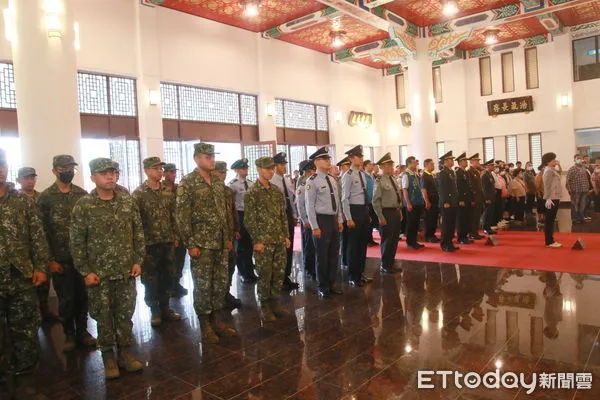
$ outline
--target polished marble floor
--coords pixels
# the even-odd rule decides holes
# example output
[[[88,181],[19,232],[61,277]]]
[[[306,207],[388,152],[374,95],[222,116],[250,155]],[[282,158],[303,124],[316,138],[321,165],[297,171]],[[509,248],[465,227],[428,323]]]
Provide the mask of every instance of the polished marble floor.
[[[183,321],[170,323],[158,328],[151,328],[149,310],[143,302],[143,287],[139,286],[137,310],[134,316],[135,352],[147,366],[141,374],[123,373],[120,379],[107,383],[104,379],[100,353],[79,351],[66,355],[62,352],[63,334],[60,325],[41,328],[42,359],[40,371],[35,377],[39,389],[52,399],[233,399],[369,399],[600,399],[600,314],[596,309],[600,300],[600,276],[504,269],[436,263],[397,262],[404,272],[391,276],[378,274],[378,260],[370,259],[366,268],[375,281],[361,289],[343,285],[344,295],[325,301],[317,299],[314,283],[304,280],[296,253],[295,275],[301,288],[283,296],[283,303],[293,313],[292,317],[266,325],[261,324],[255,298],[255,285],[241,284],[236,278],[232,292],[244,301],[243,309],[231,312],[230,321],[239,332],[239,336],[222,340],[219,345],[204,345],[199,342],[199,325],[189,296],[172,301],[172,306],[185,317]],[[523,372],[530,379],[533,373],[592,373],[592,389],[537,389],[529,395],[522,389],[469,389],[451,384],[443,390],[440,376],[434,378],[435,389],[417,389],[417,370],[441,370],[485,373],[499,367],[501,372]],[[571,227],[567,210],[560,210],[559,229],[600,232],[600,220]],[[186,272],[183,285],[191,289],[190,274]],[[90,320],[90,330],[95,333],[95,323]],[[340,283],[346,273],[340,270]]]

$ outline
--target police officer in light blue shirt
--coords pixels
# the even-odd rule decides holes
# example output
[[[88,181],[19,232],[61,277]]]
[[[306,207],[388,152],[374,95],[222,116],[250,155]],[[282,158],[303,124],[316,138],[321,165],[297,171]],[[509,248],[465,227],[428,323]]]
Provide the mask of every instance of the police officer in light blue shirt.
[[[365,270],[367,250],[369,238],[370,221],[368,204],[367,181],[366,174],[360,169],[363,163],[363,153],[362,146],[359,145],[346,152],[351,162],[352,166],[342,179],[342,200],[343,212],[347,222],[348,230],[348,260],[349,284],[352,286],[361,286],[372,281],[372,279],[363,276]]]
[[[334,287],[339,255],[339,234],[343,229],[341,209],[341,204],[334,177],[328,174],[331,159],[326,147],[322,147],[310,156],[317,168],[317,172],[308,179],[305,189],[306,212],[312,231],[316,256],[316,270],[318,286],[318,294],[320,298],[325,299],[329,298],[331,294],[342,294]]]
[[[236,240],[236,264],[238,268],[238,272],[241,278],[244,283],[252,283],[257,281],[258,279],[254,272],[253,258],[253,247],[251,238],[244,225],[244,197],[248,189],[254,183],[247,178],[248,172],[248,160],[244,158],[234,162],[231,167],[236,173],[236,178],[229,182],[228,186],[232,189],[239,223],[237,230],[240,234],[240,238]]]
[[[306,210],[305,201],[305,186],[309,178],[316,172],[316,168],[312,160],[304,160],[299,165],[298,170],[302,176],[298,180],[296,192],[296,208],[298,213],[302,236],[302,258],[305,271],[309,277],[316,281],[315,262],[315,251],[311,227]]]

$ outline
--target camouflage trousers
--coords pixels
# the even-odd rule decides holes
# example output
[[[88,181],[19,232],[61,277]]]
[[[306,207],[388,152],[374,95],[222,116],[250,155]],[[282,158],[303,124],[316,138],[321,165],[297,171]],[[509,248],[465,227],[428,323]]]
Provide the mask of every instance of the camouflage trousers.
[[[76,327],[79,335],[87,329],[88,299],[87,292],[83,278],[77,269],[75,269],[71,261],[58,263],[63,267],[63,273],[52,275],[54,287],[56,291],[59,301],[59,314],[63,322],[64,334],[75,334]]]
[[[136,296],[135,279],[129,279],[111,280],[103,279],[99,286],[88,287],[89,305],[90,316],[97,321],[98,338],[98,343],[100,350],[104,351],[112,349],[115,344],[121,347],[127,347],[131,343],[133,322],[131,320],[135,310],[136,300]]]
[[[259,278],[257,286],[258,299],[260,303],[270,300],[274,300],[279,298],[282,287],[287,259],[286,249],[284,244],[265,244],[265,248],[263,253],[254,252],[256,268]]]
[[[141,280],[145,287],[145,301],[149,308],[163,308],[168,307],[170,294],[175,273],[175,249],[172,243],[159,243],[150,246],[146,246],[146,255],[142,267],[142,273]]]
[[[17,372],[34,367],[38,360],[39,353],[38,330],[40,323],[40,317],[36,289],[33,285],[31,279],[24,277],[22,273],[15,268],[0,265],[0,340],[2,335],[9,336],[0,342],[12,347],[12,360],[8,360],[9,367]],[[2,354],[11,354],[7,349],[2,349]],[[1,369],[7,369],[4,365]]]
[[[179,282],[183,274],[183,270],[185,262],[187,251],[186,247],[181,241],[178,247],[175,248],[175,256],[174,277],[174,282]]]
[[[224,297],[226,293],[228,284],[228,251],[224,249],[211,249],[201,248],[199,258],[191,258],[190,264],[192,276],[194,284],[194,305],[197,316],[208,315],[223,308],[224,304]]]

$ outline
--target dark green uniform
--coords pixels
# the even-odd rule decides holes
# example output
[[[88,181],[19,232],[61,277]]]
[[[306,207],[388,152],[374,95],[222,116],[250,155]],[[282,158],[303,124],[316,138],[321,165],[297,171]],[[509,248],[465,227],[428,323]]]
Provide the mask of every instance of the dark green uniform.
[[[226,246],[233,236],[228,223],[228,211],[224,182],[213,177],[209,184],[196,170],[182,178],[177,191],[177,200],[176,215],[178,228],[188,249],[200,248],[200,257],[191,259],[190,264],[194,286],[194,306],[198,316],[206,316],[223,308],[223,301],[228,281],[228,253]]]
[[[439,204],[442,215],[442,236],[440,244],[441,248],[444,249],[455,248],[452,242],[456,225],[458,198],[458,192],[456,182],[456,174],[449,168],[443,167],[439,174]],[[444,207],[445,203],[450,206],[448,208]]]
[[[176,239],[175,228],[176,224],[174,210],[176,195],[161,182],[158,189],[152,189],[146,181],[135,190],[132,195],[138,206],[143,226],[146,249],[146,254],[142,268],[142,275],[141,280],[145,287],[145,302],[155,312],[159,309],[164,310],[168,308],[171,285],[175,274],[174,243]]]
[[[90,194],[85,196],[78,201],[73,209],[70,235],[71,251],[75,265],[85,277],[88,273],[95,273],[101,280],[99,285],[88,288],[90,315],[97,321],[99,347],[104,351],[111,350],[116,343],[121,348],[125,348],[130,344],[132,336],[132,317],[135,310],[136,297],[135,280],[129,276],[133,264],[143,264],[145,252],[144,232],[137,205],[131,196],[115,191],[114,196],[111,200],[101,200],[94,189]]]
[[[457,210],[457,232],[458,240],[468,242],[469,240],[468,236],[471,230],[470,220],[469,219],[471,212],[474,196],[469,172],[465,169],[458,167],[455,172],[459,203]]]
[[[38,199],[38,205],[48,241],[50,252],[50,259],[61,265],[63,269],[63,273],[54,273],[52,277],[55,289],[59,299],[59,314],[62,320],[65,335],[75,335],[75,328],[81,336],[87,329],[88,296],[81,274],[74,267],[69,245],[69,233],[71,222],[71,213],[77,201],[88,193],[79,186],[72,184],[69,192],[65,193],[61,192],[56,182],[41,193]]]
[[[40,319],[36,290],[32,282],[32,276],[34,272],[44,272],[49,258],[48,248],[42,224],[34,201],[27,196],[16,191],[13,184],[9,183],[8,191],[0,200],[0,316],[7,324],[8,340],[13,351],[13,358],[14,364],[10,366],[16,371],[26,370],[34,366],[38,358],[38,344],[37,331],[39,327]]]
[[[244,222],[254,244],[265,244],[264,253],[253,252],[259,277],[257,292],[259,301],[262,305],[270,300],[278,300],[282,286],[287,258],[286,254],[285,241],[289,234],[285,204],[283,194],[276,185],[270,184],[266,187],[258,181],[250,187],[244,198],[245,208]]]

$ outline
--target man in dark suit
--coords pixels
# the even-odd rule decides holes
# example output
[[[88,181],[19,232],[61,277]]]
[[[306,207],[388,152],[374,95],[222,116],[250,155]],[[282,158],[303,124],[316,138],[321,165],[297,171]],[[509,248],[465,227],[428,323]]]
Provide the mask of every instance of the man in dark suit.
[[[495,201],[496,197],[495,180],[492,174],[495,168],[494,159],[484,162],[485,171],[481,176],[481,183],[484,202],[484,222],[483,226],[485,234],[491,235],[496,233],[492,229],[492,227],[495,223]]]
[[[480,221],[484,205],[484,201],[481,178],[481,171],[479,153],[476,153],[469,158],[470,166],[468,171],[471,182],[471,186],[473,193],[474,206],[471,209],[469,220],[470,220],[470,238],[476,240],[484,239],[484,236],[479,235]]]
[[[457,213],[458,227],[457,231],[458,235],[458,243],[463,244],[470,244],[474,242],[468,238],[470,227],[469,218],[472,207],[474,204],[470,176],[466,169],[468,162],[465,151],[456,158],[458,166],[455,170],[458,194],[458,206]]]
[[[444,163],[439,174],[439,203],[442,216],[442,236],[440,244],[443,251],[448,252],[453,252],[459,249],[452,242],[456,225],[457,210],[458,202],[458,193],[456,180],[456,176],[452,168],[454,164],[454,157],[451,150],[439,159]]]
[[[434,173],[435,165],[434,161],[431,159],[426,159],[424,162],[424,168],[423,173],[420,178],[423,196],[426,204],[425,219],[425,238],[428,243],[439,243],[439,240],[435,234],[437,228],[439,212],[439,198],[436,177]]]

